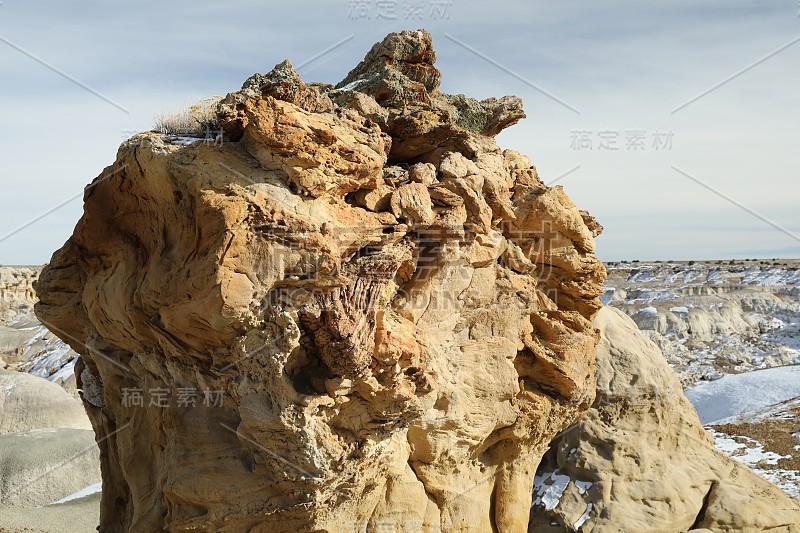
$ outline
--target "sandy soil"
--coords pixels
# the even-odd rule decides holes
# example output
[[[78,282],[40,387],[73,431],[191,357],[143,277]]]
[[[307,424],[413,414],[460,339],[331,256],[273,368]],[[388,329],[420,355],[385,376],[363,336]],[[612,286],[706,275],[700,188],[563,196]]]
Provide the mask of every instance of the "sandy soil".
[[[29,532],[46,533],[95,533],[99,522],[100,494],[96,494],[58,505],[53,505],[30,509],[8,508],[0,508],[0,532],[5,533]]]

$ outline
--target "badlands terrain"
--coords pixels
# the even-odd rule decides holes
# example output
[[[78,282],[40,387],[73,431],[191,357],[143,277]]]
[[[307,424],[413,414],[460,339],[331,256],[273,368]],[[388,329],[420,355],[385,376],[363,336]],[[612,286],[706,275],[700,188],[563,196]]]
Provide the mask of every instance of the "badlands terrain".
[[[689,398],[720,449],[776,484],[793,497],[800,497],[800,260],[768,260],[629,263],[609,263],[603,303],[624,311],[661,350],[672,368],[676,371]]]
[[[41,269],[37,267],[0,267],[0,531],[94,531],[98,522],[100,480],[100,461],[94,433],[76,390],[73,369],[77,355],[67,345],[41,325],[32,312],[36,300],[32,285]]]
[[[602,225],[572,203],[561,187],[547,187],[525,155],[498,147],[493,137],[525,117],[519,97],[478,99],[442,93],[431,35],[422,30],[390,34],[336,85],[304,82],[288,60],[248,79],[215,107],[216,137],[147,131],[123,143],[114,162],[86,190],[83,215],[68,241],[43,268],[0,268],[0,307],[3,372],[0,376],[0,528],[17,531],[214,531],[325,532],[400,531],[452,532],[599,531],[799,531],[800,513],[793,482],[796,429],[795,269],[784,265],[625,264],[604,266],[594,253]],[[130,404],[131,391],[144,392],[143,402]]]
[[[703,380],[714,380],[726,374],[736,374],[773,367],[800,364],[800,260],[772,260],[609,263],[603,303],[624,310],[660,348],[670,364],[678,373],[685,387],[690,387]]]

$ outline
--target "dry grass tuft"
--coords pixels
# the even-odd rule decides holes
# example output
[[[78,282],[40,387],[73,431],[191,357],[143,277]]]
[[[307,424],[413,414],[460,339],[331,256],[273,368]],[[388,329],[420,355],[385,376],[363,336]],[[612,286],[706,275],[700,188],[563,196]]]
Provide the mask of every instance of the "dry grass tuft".
[[[169,135],[209,138],[214,138],[220,130],[216,115],[217,105],[222,98],[220,95],[209,98],[203,99],[177,108],[167,112],[157,114],[154,118],[154,129],[164,134]]]

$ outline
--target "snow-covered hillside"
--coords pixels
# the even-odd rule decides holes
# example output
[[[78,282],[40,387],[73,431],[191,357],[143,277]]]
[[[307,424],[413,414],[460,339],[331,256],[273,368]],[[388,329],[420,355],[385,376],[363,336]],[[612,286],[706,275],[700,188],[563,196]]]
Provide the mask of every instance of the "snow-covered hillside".
[[[705,382],[687,390],[685,394],[695,407],[703,424],[725,424],[747,415],[755,414],[768,407],[800,398],[800,366],[794,365],[760,370],[734,375],[728,375],[711,382]]]

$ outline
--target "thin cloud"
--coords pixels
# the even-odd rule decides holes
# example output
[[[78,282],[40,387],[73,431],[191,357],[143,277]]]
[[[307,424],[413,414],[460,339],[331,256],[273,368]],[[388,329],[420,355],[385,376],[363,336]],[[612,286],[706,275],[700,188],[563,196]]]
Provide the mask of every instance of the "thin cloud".
[[[385,33],[401,29],[429,28],[434,37],[445,91],[484,98],[514,93],[523,98],[528,118],[499,136],[500,145],[526,153],[547,182],[578,165],[581,169],[559,180],[576,204],[591,211],[607,228],[597,245],[600,257],[632,258],[659,250],[687,258],[752,249],[792,250],[785,234],[755,231],[762,222],[737,209],[719,212],[720,224],[740,230],[728,233],[739,242],[708,247],[721,233],[708,225],[708,212],[719,210],[714,198],[702,198],[691,181],[665,178],[674,160],[723,188],[726,194],[795,232],[784,213],[798,195],[794,125],[800,117],[797,87],[800,46],[791,47],[672,116],[669,111],[797,35],[797,3],[738,0],[697,3],[693,0],[646,4],[630,1],[551,3],[505,0],[488,13],[483,3],[454,0],[446,18],[407,19],[398,1],[395,20],[356,20],[348,15],[348,1],[270,4],[248,0],[231,4],[207,1],[160,3],[152,0],[116,5],[101,2],[65,3],[47,0],[38,3],[6,2],[0,9],[0,33],[14,42],[35,43],[36,54],[132,111],[129,117],[11,49],[0,50],[5,71],[0,86],[0,106],[5,130],[16,137],[0,143],[0,173],[7,202],[0,216],[0,234],[6,234],[37,213],[76,194],[111,162],[124,131],[150,129],[154,114],[189,98],[235,91],[252,72],[265,72],[287,57],[297,65],[352,33],[353,39],[308,66],[302,73],[309,81],[338,82]],[[675,145],[669,158],[656,154],[577,152],[569,147],[571,129],[674,128]],[[0,244],[0,259],[7,263],[42,263],[63,243],[80,214],[80,205],[70,206]],[[494,67],[445,37],[451,33],[485,56],[497,60],[517,77]],[[643,220],[666,221],[680,212],[680,226],[633,231]],[[521,80],[530,80],[582,112],[579,117]],[[150,23],[158,13],[159,25]]]

